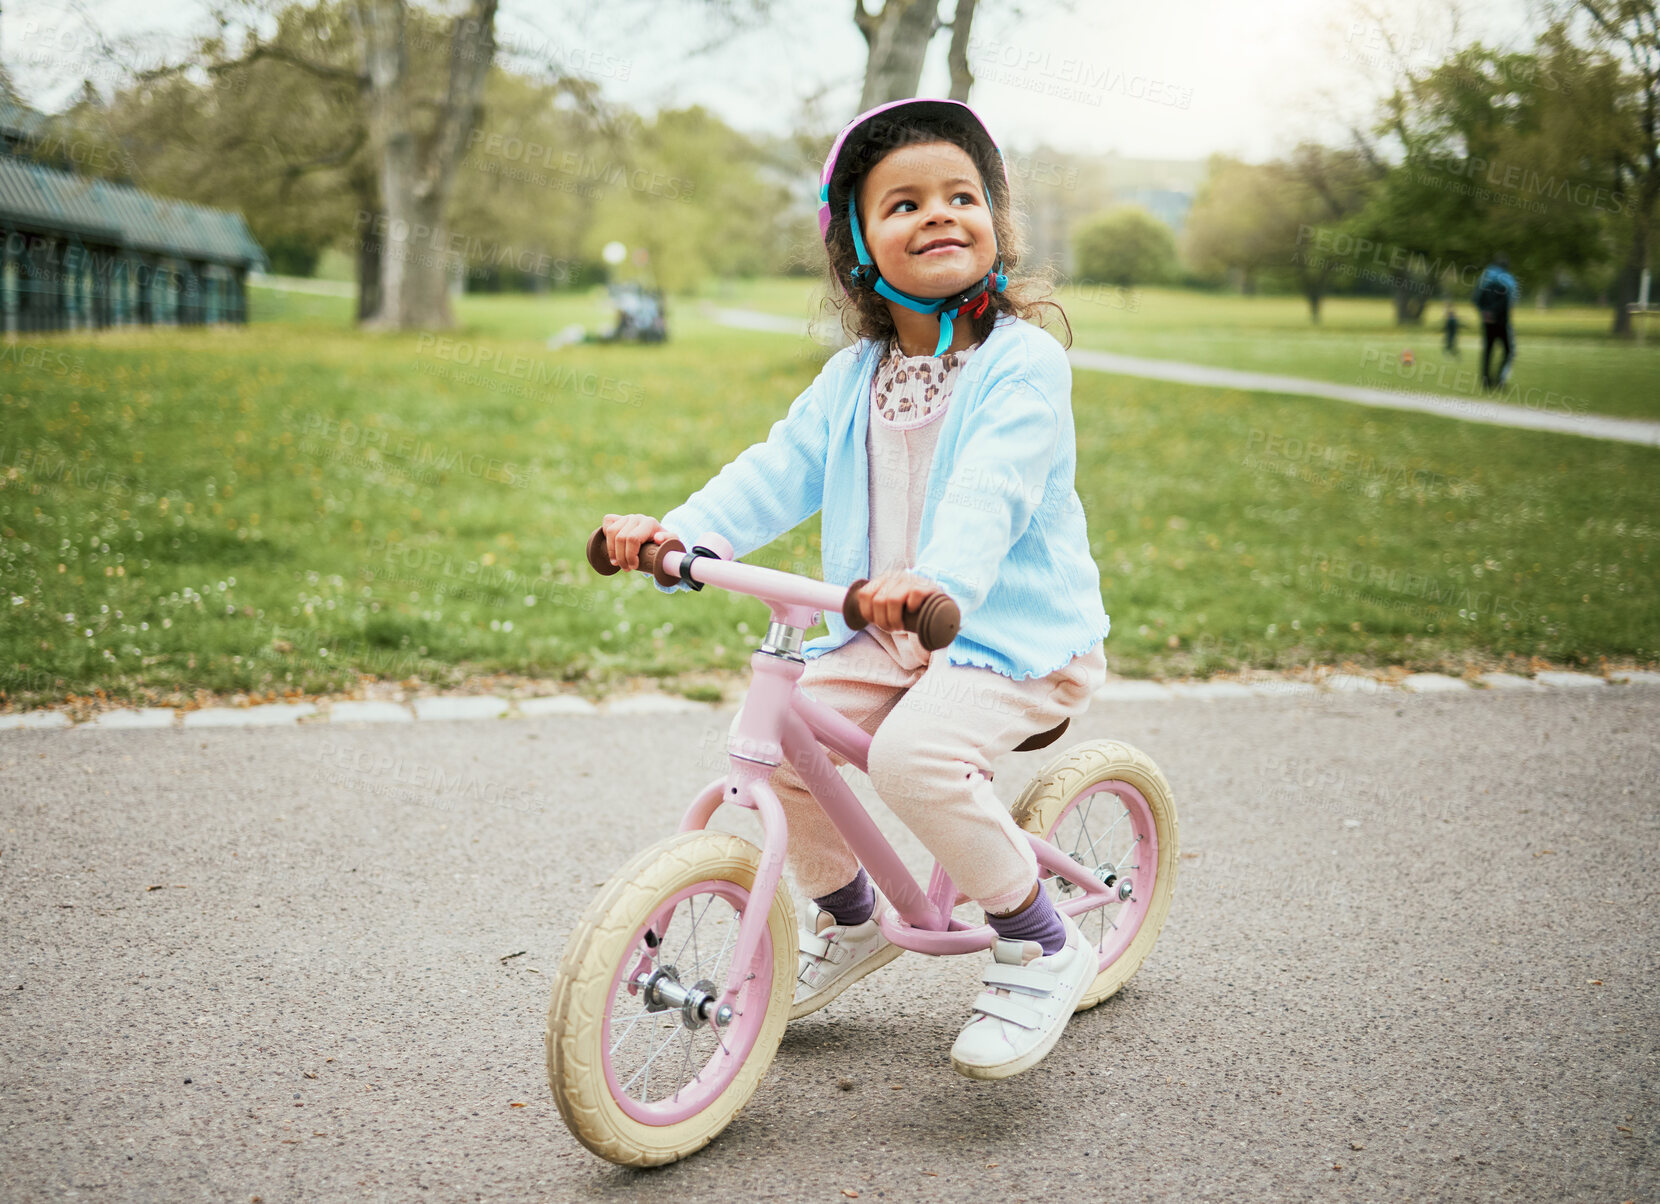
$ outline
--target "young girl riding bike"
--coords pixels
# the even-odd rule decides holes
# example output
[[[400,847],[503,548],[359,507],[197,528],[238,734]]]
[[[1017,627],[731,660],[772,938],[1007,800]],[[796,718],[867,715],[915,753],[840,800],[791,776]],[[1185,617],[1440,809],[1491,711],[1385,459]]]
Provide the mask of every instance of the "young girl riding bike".
[[[981,995],[951,1051],[953,1067],[972,1078],[1003,1078],[1029,1068],[1049,1052],[1098,970],[1095,951],[1039,885],[1035,855],[991,786],[992,762],[1027,738],[1082,714],[1106,674],[1102,644],[1109,627],[1075,482],[1076,457],[1068,361],[1059,342],[1029,321],[1047,302],[1006,272],[1020,261],[1008,173],[1000,151],[974,112],[956,101],[909,99],[871,109],[842,130],[823,169],[819,217],[837,304],[854,345],[835,354],[771,432],[660,521],[645,515],[606,515],[603,527],[611,562],[633,571],[644,543],[719,533],[740,558],[822,510],[823,579],[842,586],[866,576],[860,631],[826,611],[829,634],[802,645],[804,691],[870,732],[869,777],[881,800],[913,831],[998,933],[993,961],[1019,967],[1019,1006],[997,1005],[1005,986]],[[814,1011],[902,952],[879,931],[874,885],[787,762],[770,779],[788,820],[790,870],[814,906],[803,938],[792,1019]],[[961,609],[959,634],[932,654],[902,627],[901,615],[941,588]]]

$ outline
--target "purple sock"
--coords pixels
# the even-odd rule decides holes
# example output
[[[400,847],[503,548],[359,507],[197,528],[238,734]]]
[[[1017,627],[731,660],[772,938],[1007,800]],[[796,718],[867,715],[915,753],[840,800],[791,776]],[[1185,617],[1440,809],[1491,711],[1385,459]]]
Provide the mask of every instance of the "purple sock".
[[[1066,934],[1060,916],[1048,894],[1040,888],[1035,901],[1023,910],[1013,915],[999,916],[987,913],[986,920],[1001,938],[1022,941],[1037,941],[1046,956],[1059,952],[1065,946]]]
[[[865,871],[861,866],[856,877],[848,884],[825,896],[815,898],[814,902],[823,910],[831,914],[837,924],[847,926],[861,924],[870,919],[874,909],[874,889]]]

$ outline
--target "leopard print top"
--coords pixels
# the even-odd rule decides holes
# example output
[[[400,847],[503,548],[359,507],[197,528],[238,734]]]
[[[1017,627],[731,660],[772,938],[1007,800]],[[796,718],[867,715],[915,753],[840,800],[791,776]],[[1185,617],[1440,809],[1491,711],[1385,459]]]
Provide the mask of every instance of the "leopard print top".
[[[938,357],[904,355],[896,340],[878,366],[872,385],[872,412],[889,427],[906,428],[924,425],[944,410],[952,387],[971,353],[978,344]]]

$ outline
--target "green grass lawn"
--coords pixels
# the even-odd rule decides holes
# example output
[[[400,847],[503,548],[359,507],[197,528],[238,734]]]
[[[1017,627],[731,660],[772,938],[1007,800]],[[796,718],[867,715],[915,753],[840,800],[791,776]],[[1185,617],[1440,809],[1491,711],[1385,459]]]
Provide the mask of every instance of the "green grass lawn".
[[[9,344],[0,364],[0,687],[15,706],[104,691],[113,698],[174,702],[196,690],[292,693],[351,689],[361,675],[453,685],[472,673],[517,672],[600,691],[624,676],[651,675],[681,689],[717,670],[743,669],[767,619],[759,601],[715,591],[665,597],[638,574],[599,579],[581,559],[584,539],[607,511],[664,514],[768,429],[816,372],[824,353],[805,341],[714,326],[680,303],[667,346],[543,348],[545,335],[571,322],[605,324],[600,296],[464,298],[461,330],[451,335],[360,336],[346,328],[347,301],[260,291],[254,325],[239,330],[107,332]],[[1175,386],[1078,372],[1074,392],[1081,492],[1114,630],[1106,649],[1116,672],[1153,675],[1340,662],[1450,669],[1537,657],[1568,665],[1659,660],[1660,451],[1295,398]],[[749,559],[816,574],[817,517]]]
[[[1056,294],[1070,321],[1076,347],[1394,390],[1419,391],[1473,399],[1489,399],[1554,413],[1660,418],[1660,325],[1651,325],[1645,344],[1622,343],[1608,338],[1609,311],[1574,306],[1541,311],[1528,305],[1515,312],[1517,358],[1510,382],[1504,390],[1484,393],[1479,387],[1481,337],[1476,315],[1468,303],[1456,306],[1462,324],[1456,357],[1442,352],[1441,306],[1429,308],[1422,328],[1396,328],[1390,302],[1378,298],[1328,298],[1319,325],[1310,323],[1306,304],[1298,297],[1217,295],[1176,289],[1061,288]],[[704,293],[724,304],[789,315],[815,313],[820,291],[817,281],[804,278],[712,283]]]

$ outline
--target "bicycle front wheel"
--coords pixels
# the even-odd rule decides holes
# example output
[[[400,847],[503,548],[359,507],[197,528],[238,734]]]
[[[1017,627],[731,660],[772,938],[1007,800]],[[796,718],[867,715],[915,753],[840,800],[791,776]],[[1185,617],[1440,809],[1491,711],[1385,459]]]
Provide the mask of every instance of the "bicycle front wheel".
[[[701,1148],[725,1128],[749,1100],[773,1058],[788,1019],[796,972],[794,908],[787,890],[778,889],[746,982],[726,1018],[701,1001],[721,995],[760,861],[760,850],[738,836],[708,832],[681,833],[642,852],[605,884],[573,934],[555,978],[546,1031],[548,1074],[558,1110],[574,1136],[593,1152],[619,1165],[650,1166],[672,1162]]]

